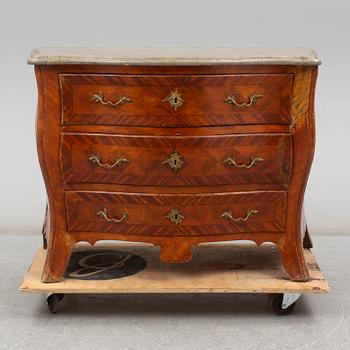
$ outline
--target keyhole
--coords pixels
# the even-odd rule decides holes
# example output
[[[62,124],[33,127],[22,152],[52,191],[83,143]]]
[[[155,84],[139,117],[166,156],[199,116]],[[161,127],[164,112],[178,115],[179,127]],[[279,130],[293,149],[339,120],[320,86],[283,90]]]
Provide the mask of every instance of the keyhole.
[[[174,164],[176,167],[177,163],[177,160],[174,160]]]
[[[177,104],[178,102],[178,98],[176,97],[174,97],[174,103]]]
[[[175,214],[175,220],[179,219],[178,218],[178,214]]]

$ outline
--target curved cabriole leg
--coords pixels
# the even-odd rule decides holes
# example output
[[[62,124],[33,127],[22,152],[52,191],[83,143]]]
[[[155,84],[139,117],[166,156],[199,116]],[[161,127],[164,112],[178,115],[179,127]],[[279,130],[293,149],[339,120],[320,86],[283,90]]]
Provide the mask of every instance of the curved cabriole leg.
[[[48,203],[46,203],[45,215],[43,224],[42,229],[43,247],[43,249],[47,249],[47,245],[48,239],[47,240],[48,235],[49,225],[48,226],[49,218],[48,207]]]
[[[310,236],[309,233],[306,221],[304,208],[304,206],[302,210],[301,225],[301,230],[303,234],[303,247],[307,249],[309,249],[313,248],[313,244]]]
[[[309,275],[308,270],[304,256],[303,251],[301,240],[293,239],[287,239],[282,243],[278,244],[279,249],[281,254],[282,262],[286,272],[291,280],[296,281],[305,281],[309,280]]]
[[[47,255],[42,275],[41,280],[46,283],[58,282],[63,276],[68,264],[74,244],[71,240],[63,238],[54,240],[50,240],[49,247],[47,251]]]

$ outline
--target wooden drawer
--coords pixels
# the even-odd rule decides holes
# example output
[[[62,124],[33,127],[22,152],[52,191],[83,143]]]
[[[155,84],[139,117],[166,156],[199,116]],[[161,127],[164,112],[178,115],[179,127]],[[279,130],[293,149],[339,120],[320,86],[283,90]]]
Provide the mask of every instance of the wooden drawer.
[[[63,124],[123,125],[130,126],[200,126],[250,124],[290,124],[290,112],[291,90],[293,79],[293,74],[249,74],[227,75],[105,75],[96,74],[61,74],[60,79],[62,98]]]
[[[67,221],[68,231],[75,232],[105,232],[129,235],[158,236],[202,236],[239,233],[262,232],[280,232],[284,231],[286,201],[286,192],[272,192],[257,192],[206,194],[143,194],[121,193],[91,192],[66,192],[66,199],[68,216]]]
[[[290,174],[292,153],[291,148],[291,138],[289,134],[216,135],[212,136],[174,137],[142,136],[134,136],[65,133],[62,137],[61,150],[61,166],[65,183],[102,183],[135,185],[172,186],[188,186],[238,184],[280,184],[287,186]]]

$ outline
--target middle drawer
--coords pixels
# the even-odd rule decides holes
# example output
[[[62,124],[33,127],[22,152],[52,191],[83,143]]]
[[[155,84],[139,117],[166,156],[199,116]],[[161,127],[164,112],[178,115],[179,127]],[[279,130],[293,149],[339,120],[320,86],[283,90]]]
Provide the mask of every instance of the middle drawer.
[[[62,135],[61,152],[61,164],[64,183],[94,183],[161,186],[184,186],[254,184],[281,184],[286,186],[289,180],[292,156],[291,137],[287,134],[218,135],[210,136],[176,136],[172,137],[115,135],[66,133]]]

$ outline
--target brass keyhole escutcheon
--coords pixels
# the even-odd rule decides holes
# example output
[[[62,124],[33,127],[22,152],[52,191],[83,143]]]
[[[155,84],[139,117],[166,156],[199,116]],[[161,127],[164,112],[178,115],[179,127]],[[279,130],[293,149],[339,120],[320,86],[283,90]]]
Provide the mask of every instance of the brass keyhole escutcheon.
[[[163,102],[167,102],[169,103],[171,107],[173,107],[175,111],[184,104],[184,100],[181,96],[181,93],[176,89],[172,91],[171,92],[167,97],[166,97],[161,101]]]
[[[168,158],[161,163],[163,165],[167,165],[176,172],[177,171],[183,166],[184,162],[182,159],[182,156],[175,150],[173,153],[168,156]]]
[[[174,208],[170,210],[167,215],[163,217],[169,219],[173,224],[177,225],[181,223],[184,219],[184,216],[182,212],[178,208]]]

